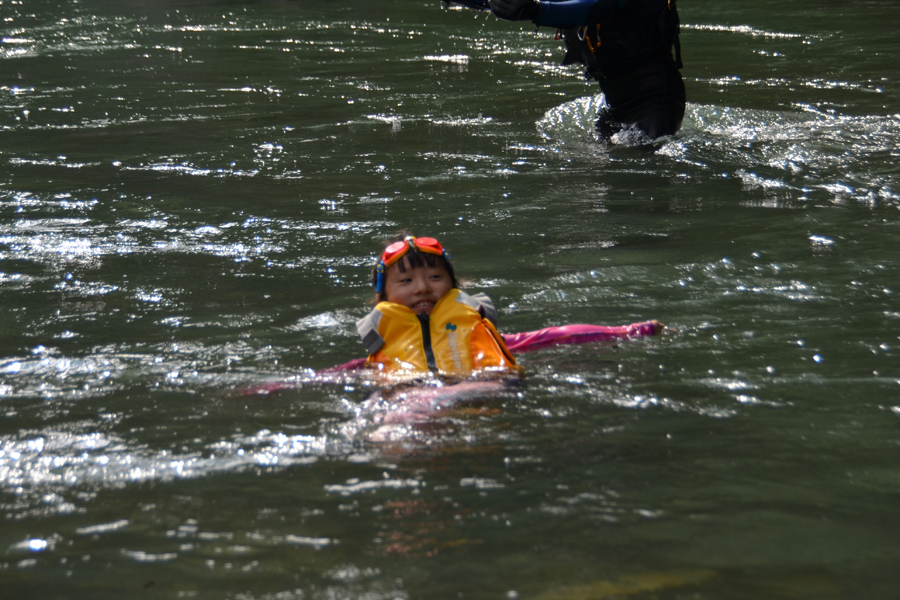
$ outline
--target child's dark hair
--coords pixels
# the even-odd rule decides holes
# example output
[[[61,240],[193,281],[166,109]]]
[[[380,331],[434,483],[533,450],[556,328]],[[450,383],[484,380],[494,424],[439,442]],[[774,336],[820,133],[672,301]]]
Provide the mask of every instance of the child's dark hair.
[[[434,267],[438,265],[444,266],[450,277],[453,289],[459,286],[452,263],[444,256],[419,251],[414,245],[408,249],[404,256],[389,268],[397,267],[401,272],[406,273],[406,262],[408,261],[410,268]],[[386,248],[395,242],[403,241],[409,236],[417,237],[405,230],[396,234],[384,242],[379,253],[379,260],[373,268],[371,273],[370,282],[375,288],[377,280],[377,271],[381,256]],[[386,293],[384,289],[376,294],[376,302],[386,301]]]

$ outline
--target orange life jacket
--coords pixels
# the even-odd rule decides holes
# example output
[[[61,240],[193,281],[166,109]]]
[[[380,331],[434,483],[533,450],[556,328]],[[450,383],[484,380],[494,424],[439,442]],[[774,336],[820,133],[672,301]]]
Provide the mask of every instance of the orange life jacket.
[[[442,297],[435,305],[430,315],[416,315],[409,307],[389,302],[380,302],[369,315],[357,322],[357,328],[369,353],[367,362],[381,364],[385,369],[394,370],[400,369],[452,373],[463,373],[486,368],[509,369],[516,368],[516,364],[491,319],[496,320],[496,312],[490,300],[484,295],[471,296],[454,288]]]

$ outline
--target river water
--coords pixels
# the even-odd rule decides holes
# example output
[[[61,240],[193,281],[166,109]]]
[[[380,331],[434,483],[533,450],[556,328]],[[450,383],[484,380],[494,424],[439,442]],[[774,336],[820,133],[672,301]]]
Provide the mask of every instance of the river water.
[[[680,7],[688,107],[682,132],[650,145],[594,140],[592,122],[600,92],[567,66],[553,32],[427,1],[222,1],[0,0],[0,584],[8,597],[265,599],[411,598],[768,598],[894,598],[900,585],[900,360],[900,157],[899,2],[834,0],[739,3],[687,0]],[[316,377],[315,372],[363,354],[353,323],[369,310],[368,274],[381,239],[401,228],[440,238],[472,290],[491,294],[501,313],[501,330],[511,332],[575,322],[621,324],[654,318],[668,324],[667,335],[619,343],[550,349],[522,356],[522,384],[466,403],[390,442],[371,442],[358,427],[362,402],[379,391],[365,379]],[[279,380],[289,387],[269,395],[246,392]]]

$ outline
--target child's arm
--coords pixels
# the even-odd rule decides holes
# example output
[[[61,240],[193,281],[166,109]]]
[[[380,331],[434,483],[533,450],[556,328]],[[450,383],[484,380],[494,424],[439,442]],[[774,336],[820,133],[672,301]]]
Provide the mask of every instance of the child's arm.
[[[550,327],[535,331],[502,335],[510,352],[516,354],[535,350],[561,344],[578,344],[592,342],[616,340],[654,335],[658,333],[663,329],[663,325],[654,320],[621,326],[606,326],[583,324],[577,324],[555,327]]]

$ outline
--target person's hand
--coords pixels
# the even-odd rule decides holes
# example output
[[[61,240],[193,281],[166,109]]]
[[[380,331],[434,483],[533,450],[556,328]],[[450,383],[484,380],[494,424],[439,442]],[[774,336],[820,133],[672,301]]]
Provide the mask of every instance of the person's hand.
[[[539,10],[539,3],[535,0],[489,0],[489,5],[493,13],[501,19],[513,21],[534,18]]]

